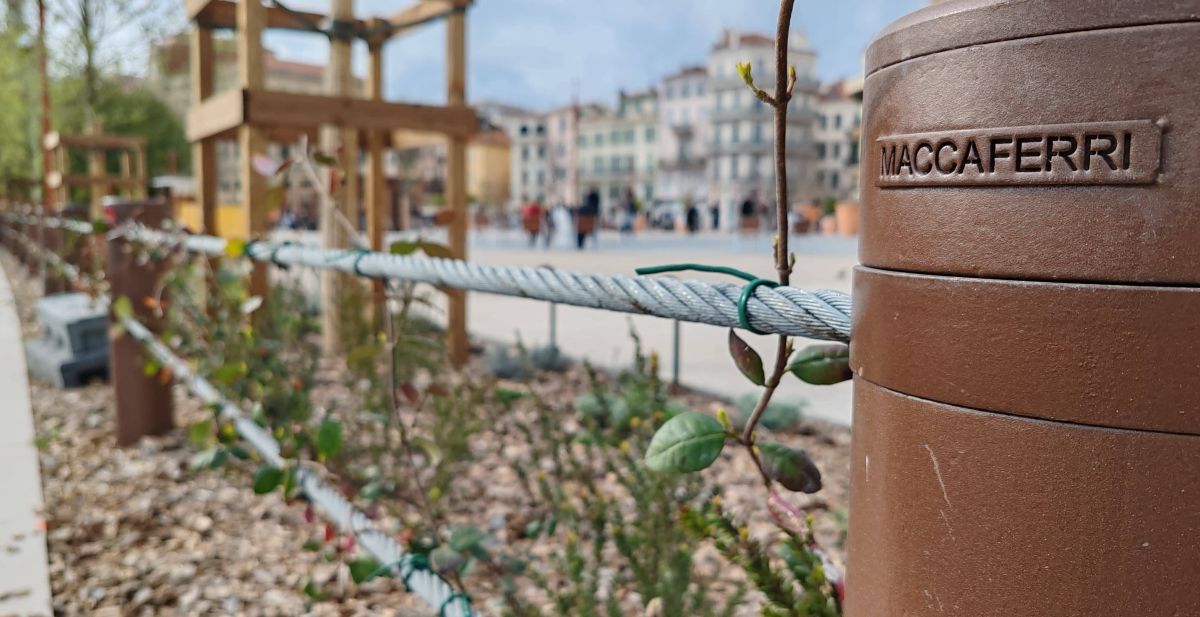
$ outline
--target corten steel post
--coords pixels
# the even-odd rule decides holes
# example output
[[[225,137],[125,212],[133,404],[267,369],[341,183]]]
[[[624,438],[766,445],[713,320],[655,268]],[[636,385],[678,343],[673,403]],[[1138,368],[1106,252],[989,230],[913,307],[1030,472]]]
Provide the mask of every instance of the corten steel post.
[[[173,428],[173,405],[169,383],[154,375],[146,375],[144,365],[146,356],[140,343],[127,334],[123,333],[109,343],[110,365],[110,377],[114,387],[116,436],[118,446],[135,444],[142,436],[164,434]],[[128,251],[128,245],[120,236],[108,240],[106,277],[110,284],[110,297],[115,301],[122,297],[128,297],[135,317],[155,333],[161,332],[161,321],[145,303],[146,297],[156,297],[159,282],[166,269],[162,262],[136,263],[136,256]],[[149,207],[135,210],[132,217],[147,226],[161,227],[166,207]]]
[[[868,48],[864,105],[861,266],[856,271],[852,358],[856,381],[846,615],[850,617],[940,616],[1103,617],[1200,615],[1200,180],[1200,0],[1126,3],[1118,0],[973,0],[930,6],[888,27]]]

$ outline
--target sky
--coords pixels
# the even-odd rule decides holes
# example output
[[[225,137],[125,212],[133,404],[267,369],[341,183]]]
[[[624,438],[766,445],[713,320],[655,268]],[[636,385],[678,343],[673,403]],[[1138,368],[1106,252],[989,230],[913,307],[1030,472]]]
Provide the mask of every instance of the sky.
[[[477,0],[468,15],[468,98],[470,102],[499,101],[544,111],[574,100],[612,104],[619,89],[634,90],[654,85],[660,77],[688,64],[703,64],[714,41],[724,27],[773,33],[778,9],[777,0]],[[817,52],[817,74],[824,82],[861,73],[862,53],[874,34],[892,21],[924,5],[924,0],[846,0],[834,1],[797,1],[792,22],[793,38],[801,32]],[[384,63],[385,99],[435,103],[444,102],[445,29],[436,23],[387,43]],[[327,62],[328,43],[317,35],[273,31],[267,34],[266,45],[284,58],[319,63]],[[407,0],[357,0],[356,16],[387,16],[410,4]],[[289,7],[327,12],[328,0],[290,0]],[[361,73],[365,64],[365,45],[355,50],[356,71]]]

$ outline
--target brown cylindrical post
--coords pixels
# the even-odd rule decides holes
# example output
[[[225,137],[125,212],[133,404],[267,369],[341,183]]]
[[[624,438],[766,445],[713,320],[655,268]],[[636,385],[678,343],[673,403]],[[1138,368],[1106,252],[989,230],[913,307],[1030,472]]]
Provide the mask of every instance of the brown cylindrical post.
[[[110,376],[114,387],[116,436],[118,445],[130,445],[136,443],[142,436],[162,434],[173,428],[173,405],[169,384],[156,375],[147,375],[145,369],[146,356],[140,343],[127,334],[122,334],[109,342]],[[166,268],[161,262],[137,263],[136,256],[129,251],[128,243],[118,236],[108,240],[106,275],[110,285],[110,296],[115,303],[121,297],[128,298],[135,318],[156,334],[161,332],[162,324],[145,302],[146,297],[156,297],[158,284]],[[165,207],[137,207],[125,202],[114,208],[120,218],[124,213],[148,226],[159,227],[163,222]]]
[[[852,358],[856,379],[846,617],[1200,615],[1200,317],[1200,106],[1200,69],[1200,1],[1129,3],[1112,0],[962,0],[930,6],[893,24],[868,49],[864,104],[861,267],[856,270]]]

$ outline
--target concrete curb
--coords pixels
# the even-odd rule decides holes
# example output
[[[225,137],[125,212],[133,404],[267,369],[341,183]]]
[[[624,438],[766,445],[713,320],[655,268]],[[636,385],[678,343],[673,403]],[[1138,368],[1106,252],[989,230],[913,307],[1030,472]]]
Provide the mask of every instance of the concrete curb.
[[[0,351],[0,392],[4,393],[0,413],[0,477],[0,603],[0,615],[52,615],[42,494],[38,454],[34,443],[35,437],[20,324],[14,298],[6,274],[0,269]]]

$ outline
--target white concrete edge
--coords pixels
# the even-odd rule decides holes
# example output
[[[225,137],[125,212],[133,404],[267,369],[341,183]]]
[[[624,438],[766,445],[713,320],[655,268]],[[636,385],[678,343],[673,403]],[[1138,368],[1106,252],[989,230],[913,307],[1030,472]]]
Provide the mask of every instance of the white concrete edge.
[[[0,268],[0,615],[49,616],[53,614],[50,588],[42,488],[22,336],[21,326],[14,298],[6,274]]]

